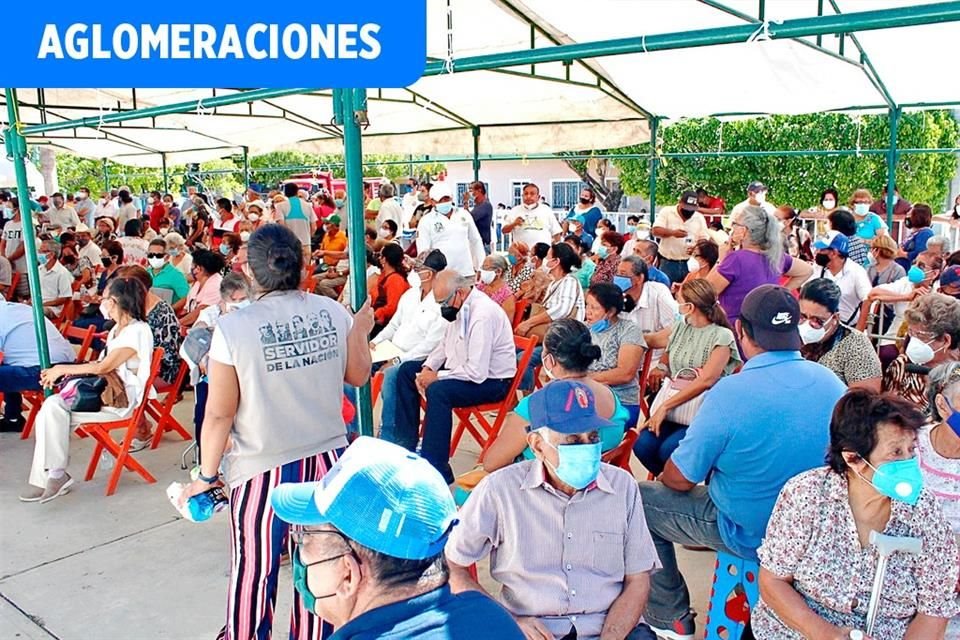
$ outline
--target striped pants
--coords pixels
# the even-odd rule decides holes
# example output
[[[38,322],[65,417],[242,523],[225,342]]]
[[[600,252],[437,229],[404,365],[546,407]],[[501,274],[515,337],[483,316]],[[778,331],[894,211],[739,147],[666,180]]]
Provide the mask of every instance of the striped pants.
[[[275,517],[270,500],[273,489],[282,483],[314,481],[320,480],[334,464],[341,451],[337,450],[322,453],[269,470],[230,490],[231,528],[231,570],[227,609],[227,622],[217,640],[271,640],[274,611],[276,603],[281,552],[288,543],[289,525]],[[302,598],[294,591],[289,640],[319,640],[329,637],[333,631],[332,625],[304,608]]]

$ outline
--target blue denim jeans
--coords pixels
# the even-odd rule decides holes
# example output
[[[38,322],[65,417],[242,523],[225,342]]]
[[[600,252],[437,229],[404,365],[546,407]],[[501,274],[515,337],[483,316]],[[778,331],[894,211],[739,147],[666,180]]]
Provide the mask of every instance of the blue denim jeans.
[[[659,436],[655,436],[652,432],[646,429],[641,432],[633,447],[634,452],[638,459],[648,471],[658,476],[662,473],[666,462],[676,449],[686,433],[687,426],[668,421],[664,421],[661,425]]]
[[[397,439],[396,428],[396,420],[397,376],[400,368],[398,364],[383,370],[383,381],[380,396],[382,402],[381,417],[380,438],[396,444],[404,444]],[[425,359],[415,360],[422,363]]]
[[[530,360],[521,380],[520,389],[525,392],[532,392],[535,387],[535,380],[534,375],[536,367],[542,366],[542,346],[538,345],[534,349]],[[517,355],[519,358],[522,351],[518,350]]]
[[[38,390],[42,388],[39,381],[41,368],[37,366],[28,367],[0,364],[0,392],[4,393],[4,419],[12,421],[21,419],[22,401],[19,391]]]

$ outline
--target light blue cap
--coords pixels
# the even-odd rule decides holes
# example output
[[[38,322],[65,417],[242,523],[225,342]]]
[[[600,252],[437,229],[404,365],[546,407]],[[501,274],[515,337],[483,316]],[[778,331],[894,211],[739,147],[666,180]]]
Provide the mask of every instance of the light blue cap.
[[[369,437],[359,437],[347,450],[320,482],[281,484],[272,494],[272,505],[279,518],[292,524],[305,526],[331,524],[352,540],[363,546],[392,557],[407,559],[425,559],[441,553],[451,528],[456,524],[456,507],[448,486],[439,472],[422,457],[392,443]]]

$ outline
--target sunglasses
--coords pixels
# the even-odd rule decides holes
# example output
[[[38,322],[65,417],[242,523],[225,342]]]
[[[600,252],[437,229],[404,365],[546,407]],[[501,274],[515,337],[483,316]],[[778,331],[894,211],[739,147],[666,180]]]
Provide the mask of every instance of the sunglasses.
[[[149,258],[164,258],[166,254],[164,253],[148,253],[147,256]]]

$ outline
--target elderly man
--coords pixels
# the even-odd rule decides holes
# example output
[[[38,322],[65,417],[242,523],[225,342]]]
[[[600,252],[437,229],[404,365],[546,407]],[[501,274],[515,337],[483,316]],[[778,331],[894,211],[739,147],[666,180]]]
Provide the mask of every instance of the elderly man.
[[[664,568],[653,576],[647,619],[659,636],[672,640],[694,640],[695,628],[688,590],[677,565],[674,543],[707,547],[754,560],[781,487],[794,475],[822,465],[829,440],[828,428],[833,407],[847,388],[831,370],[802,358],[798,324],[800,305],[787,289],[773,285],[761,285],[745,297],[736,326],[739,343],[747,361],[739,374],[722,378],[709,393],[680,444],[667,463],[659,482],[640,483],[647,521]],[[709,487],[699,484],[710,477]]]
[[[654,634],[641,618],[649,594],[650,574],[660,566],[646,523],[640,493],[630,472],[602,463],[598,429],[613,424],[597,415],[592,391],[580,382],[561,380],[549,384],[529,398],[530,431],[526,441],[536,457],[498,470],[480,482],[461,510],[461,523],[453,532],[445,550],[455,591],[483,590],[469,575],[468,567],[489,555],[491,576],[502,584],[501,599],[529,638],[553,638],[653,640]]]
[[[636,323],[643,334],[657,332],[673,325],[678,311],[678,305],[667,286],[659,282],[649,280],[649,267],[639,256],[628,256],[622,260],[618,266],[618,274],[614,281],[624,292],[627,308],[631,307],[624,315]],[[658,362],[663,349],[656,349],[652,355],[653,362]]]
[[[515,207],[505,217],[506,223],[502,228],[503,233],[512,233],[512,242],[522,242],[531,247],[540,242],[547,244],[559,242],[562,229],[553,211],[541,198],[539,188],[536,184],[528,183],[522,189],[522,204]]]
[[[99,263],[101,256],[101,249],[92,240],[92,231],[85,223],[81,222],[77,227],[75,231],[79,258],[87,258],[94,266]]]
[[[633,255],[637,256],[647,264],[648,270],[649,280],[660,283],[669,288],[671,287],[672,283],[668,276],[656,267],[659,260],[658,252],[659,248],[658,244],[652,240],[646,239],[644,240],[637,240],[634,245]]]
[[[440,316],[440,306],[433,294],[438,273],[446,269],[447,261],[440,250],[433,250],[417,261],[414,270],[418,277],[419,287],[412,287],[401,296],[396,312],[388,324],[371,342],[372,349],[387,341],[399,351],[399,355],[381,364],[380,371],[383,375],[381,397],[383,402],[380,437],[395,443],[396,405],[396,382],[400,364],[409,361],[423,361],[442,340],[446,327]]]
[[[89,189],[85,187],[80,187],[75,194],[75,210],[80,222],[91,226],[93,223],[96,206],[90,198],[90,193]],[[77,228],[80,228],[78,223]]]
[[[942,258],[946,261],[950,253],[951,245],[950,240],[947,236],[939,235],[928,239],[925,252],[933,256]]]
[[[457,521],[456,507],[440,476],[421,458],[385,441],[362,437],[352,444],[320,482],[280,484],[270,498],[278,519],[296,526],[292,533],[291,561],[295,588],[306,610],[333,624],[337,631],[330,640],[482,639],[522,640],[524,636],[508,613],[488,597],[476,592],[454,594],[448,583],[448,571],[443,560],[443,548]]]
[[[65,231],[69,228],[74,228],[79,225],[80,220],[76,212],[73,207],[66,205],[64,195],[58,191],[51,196],[51,205],[45,213],[48,220],[48,230],[59,232]]]
[[[446,257],[450,268],[465,276],[474,276],[481,268],[485,253],[481,237],[472,217],[466,210],[458,208],[453,200],[449,184],[439,181],[430,188],[430,200],[433,204],[432,210],[424,215],[417,226],[417,251],[421,253],[438,248]]]
[[[841,289],[841,298],[839,310],[841,323],[855,325],[863,302],[871,292],[870,281],[865,269],[849,257],[850,251],[848,238],[838,231],[830,230],[825,237],[816,239],[813,246],[816,251],[815,262],[820,268],[814,268],[809,281],[819,278],[828,278],[836,283]]]
[[[94,226],[96,226],[98,219],[106,217],[115,221],[117,217],[117,211],[113,203],[113,199],[115,195],[107,191],[102,191],[94,211]]]
[[[72,301],[73,289],[72,291],[73,276],[59,261],[62,246],[57,242],[52,240],[46,240],[41,243],[40,251],[38,256],[41,294],[44,314],[51,319],[58,317],[61,313],[64,305]]]
[[[706,219],[699,210],[698,196],[695,191],[689,190],[683,192],[676,206],[665,207],[658,213],[656,221],[651,230],[652,235],[660,239],[659,252],[661,270],[675,283],[681,283],[688,274],[687,263],[689,259],[688,250],[700,239],[708,238]]]
[[[413,361],[401,363],[397,376],[396,441],[411,450],[415,450],[420,423],[420,393],[426,398],[426,414],[422,448],[422,455],[441,472],[448,484],[453,484],[454,478],[449,462],[450,444],[452,428],[452,409],[496,402],[503,400],[517,371],[516,355],[511,324],[503,310],[485,294],[474,289],[475,276],[461,276],[457,271],[448,268],[438,274],[433,291],[434,298],[441,305],[440,314],[447,323],[443,339],[423,362]]]
[[[395,197],[395,186],[391,183],[385,183],[380,186],[379,193],[379,197],[381,204],[375,219],[375,228],[378,229],[382,226],[385,220],[393,220],[396,225],[398,230],[402,228],[402,224],[403,212],[400,204]]]
[[[0,432],[12,432],[21,431],[25,422],[21,414],[22,408],[20,391],[40,390],[40,360],[31,307],[23,304],[6,302],[0,298],[0,351],[5,355],[0,363],[0,392],[4,393],[4,407],[3,418],[0,422]],[[44,319],[51,363],[69,363],[74,361],[76,356],[73,348],[49,320]]]

